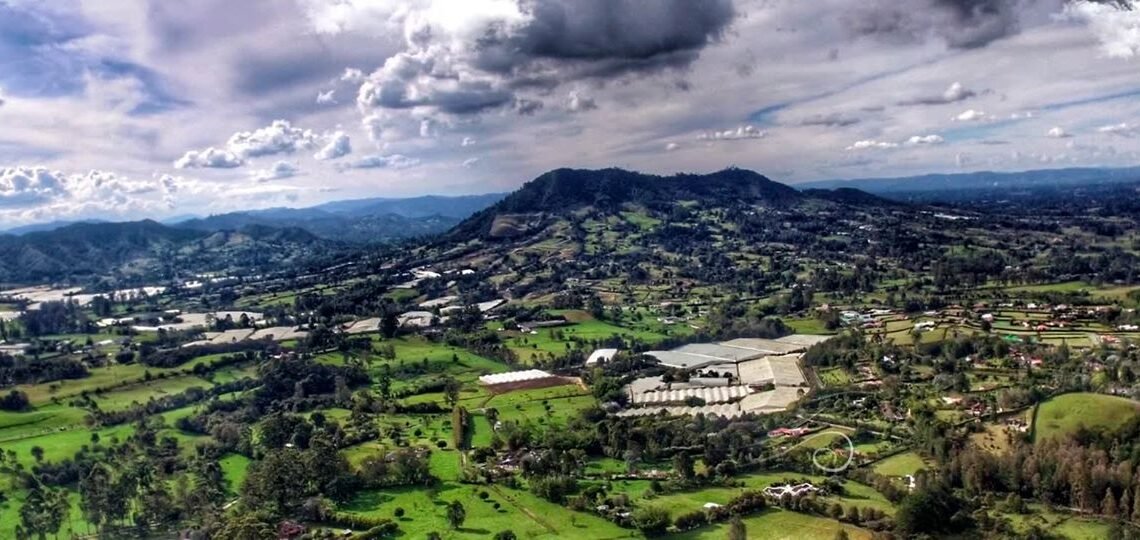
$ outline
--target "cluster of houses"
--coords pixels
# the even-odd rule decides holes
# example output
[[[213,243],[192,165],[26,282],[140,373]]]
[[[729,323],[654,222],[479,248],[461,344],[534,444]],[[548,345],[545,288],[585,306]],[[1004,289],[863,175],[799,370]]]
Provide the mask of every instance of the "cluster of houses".
[[[428,328],[447,322],[450,317],[468,308],[468,306],[458,304],[460,299],[456,296],[445,296],[418,304],[419,310],[409,311],[401,314],[397,317],[399,325],[403,328]],[[504,305],[507,301],[499,298],[475,304],[479,311],[485,315]]]

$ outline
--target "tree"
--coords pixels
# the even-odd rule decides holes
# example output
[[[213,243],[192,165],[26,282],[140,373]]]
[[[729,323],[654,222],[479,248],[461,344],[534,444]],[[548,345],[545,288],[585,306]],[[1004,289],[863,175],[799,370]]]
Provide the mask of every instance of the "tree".
[[[689,481],[695,477],[695,471],[693,461],[686,451],[678,451],[673,458],[673,468],[682,480]]]
[[[1101,513],[1106,516],[1114,518],[1118,515],[1119,510],[1116,498],[1111,488],[1107,488],[1106,493],[1101,504]]]
[[[247,512],[230,515],[218,533],[218,537],[233,540],[272,540],[277,538],[276,532],[271,524],[259,514]]]
[[[499,532],[494,535],[494,540],[517,540],[517,535],[513,531],[508,529]]]
[[[655,536],[665,533],[671,523],[669,511],[661,507],[655,506],[650,506],[641,508],[634,512],[632,517],[634,525],[644,534],[648,536]]]
[[[747,540],[747,531],[745,525],[739,516],[734,516],[731,521],[727,535],[727,540]]]
[[[836,533],[835,538],[835,540],[849,540],[849,536],[845,529],[841,529]]]
[[[390,339],[396,336],[399,329],[399,322],[395,313],[386,313],[381,321],[380,330],[385,339]]]
[[[457,380],[452,377],[447,377],[445,384],[445,398],[450,408],[454,408],[458,403],[461,384]]]
[[[448,504],[447,511],[447,518],[450,526],[454,529],[460,529],[466,518],[466,512],[462,503],[457,500]]]
[[[15,411],[17,412],[25,410],[29,407],[29,401],[27,395],[21,391],[13,389],[9,391],[9,393],[0,399],[0,410]]]

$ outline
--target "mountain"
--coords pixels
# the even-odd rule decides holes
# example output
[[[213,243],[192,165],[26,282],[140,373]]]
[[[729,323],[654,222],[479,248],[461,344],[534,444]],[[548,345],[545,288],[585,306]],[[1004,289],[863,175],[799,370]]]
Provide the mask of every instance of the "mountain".
[[[1127,168],[1075,168],[1001,172],[984,171],[954,174],[930,174],[910,177],[888,178],[868,178],[845,180],[830,180],[797,184],[796,188],[805,189],[819,188],[828,189],[845,187],[856,188],[875,194],[888,196],[894,199],[923,200],[956,200],[990,192],[1004,192],[1008,194],[1011,190],[1031,190],[1064,189],[1099,184],[1111,184],[1140,182],[1140,167]]]
[[[516,236],[539,226],[544,214],[561,213],[577,208],[590,207],[613,211],[625,205],[639,205],[649,207],[667,206],[682,201],[716,205],[744,201],[774,206],[786,206],[800,202],[806,197],[797,190],[748,170],[732,168],[709,174],[680,174],[666,177],[639,173],[615,168],[599,170],[559,169],[541,175],[494,205],[477,213],[459,225],[449,233],[450,238],[461,239],[508,237]]]
[[[211,232],[171,227],[149,220],[135,222],[71,224],[51,231],[32,232],[21,236],[0,235],[0,283],[37,283],[67,281],[88,281],[98,278],[128,281],[132,279],[156,280],[206,271],[221,272],[269,271],[281,265],[292,264],[339,249],[338,244],[321,239],[302,229],[251,225],[235,231]]]
[[[4,234],[18,235],[22,235],[35,232],[49,231],[75,224],[85,224],[106,223],[106,221],[98,220],[80,220],[76,221],[56,221],[34,224],[11,228],[5,231],[0,231]]]
[[[892,206],[899,205],[899,202],[872,194],[862,190],[850,187],[841,187],[833,189],[806,189],[801,192],[810,198],[820,199],[843,204],[858,205],[873,205]]]
[[[753,297],[772,295],[802,278],[830,282],[853,279],[851,270],[880,256],[899,256],[930,238],[929,232],[945,229],[934,211],[884,199],[856,189],[800,191],[752,171],[732,168],[708,174],[652,175],[618,169],[588,170],[558,169],[539,176],[491,207],[479,212],[429,244],[406,247],[402,267],[427,267],[440,271],[473,268],[485,273],[507,299],[558,299],[572,306],[584,296],[597,294],[615,302],[633,302],[653,286],[655,291],[685,299],[710,284]]]
[[[359,244],[378,243],[442,233],[458,224],[461,220],[501,199],[503,194],[452,197],[431,196],[405,199],[368,199],[339,201],[302,209],[278,208],[223,214],[176,223],[176,227],[205,231],[237,230],[250,225],[304,229],[322,238]]]
[[[503,199],[507,194],[501,193],[464,196],[427,196],[411,198],[378,198],[338,201],[323,204],[313,207],[313,209],[331,213],[359,216],[392,214],[409,218],[421,218],[438,216],[463,219]]]

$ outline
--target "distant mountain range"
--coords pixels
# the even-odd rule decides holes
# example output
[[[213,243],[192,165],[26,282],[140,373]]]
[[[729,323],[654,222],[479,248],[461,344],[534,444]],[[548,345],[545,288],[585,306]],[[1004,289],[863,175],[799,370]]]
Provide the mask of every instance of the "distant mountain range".
[[[951,201],[975,198],[989,198],[995,195],[1010,197],[1023,196],[1036,191],[1066,190],[1094,185],[1131,183],[1140,182],[1140,167],[1126,168],[1075,168],[1003,172],[986,171],[954,174],[932,174],[908,177],[890,178],[869,178],[845,180],[830,180],[796,184],[799,189],[821,189],[854,188],[893,199],[916,201]]]
[[[49,231],[30,232],[21,236],[0,235],[0,283],[35,283],[107,279],[118,282],[129,282],[135,277],[148,281],[187,275],[201,271],[224,272],[261,271],[298,263],[312,256],[326,254],[342,248],[339,244],[318,238],[307,231],[295,228],[278,228],[250,225],[235,231],[211,232],[171,227],[151,220],[114,223],[77,223]]]
[[[251,226],[285,229],[292,228],[305,230],[320,238],[350,243],[379,243],[420,236],[434,235],[447,231],[465,218],[503,198],[505,193],[456,197],[432,196],[400,199],[390,198],[378,198],[338,201],[307,208],[276,208],[235,212],[204,217],[186,217],[165,220],[164,224],[178,228],[207,232],[238,231]],[[51,231],[77,224],[87,225],[106,222],[95,220],[61,221],[17,227],[4,232],[17,236],[37,232]]]

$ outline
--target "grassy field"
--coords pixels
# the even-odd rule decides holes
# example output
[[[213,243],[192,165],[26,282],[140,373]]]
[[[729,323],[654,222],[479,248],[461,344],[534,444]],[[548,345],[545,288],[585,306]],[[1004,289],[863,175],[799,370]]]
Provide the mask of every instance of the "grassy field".
[[[710,502],[724,505],[746,489],[761,490],[775,483],[794,482],[805,480],[818,484],[824,481],[822,477],[791,472],[777,472],[745,474],[736,479],[743,483],[743,487],[710,487],[692,491],[676,492],[659,495],[647,493],[650,483],[642,481],[615,484],[615,490],[630,495],[639,506],[659,506],[668,510],[673,517],[689,512],[702,509],[705,504]],[[863,508],[874,508],[890,514],[894,513],[894,506],[880,494],[868,486],[849,481],[844,484],[845,492],[842,496],[830,496],[822,500]]]
[[[851,383],[851,376],[847,371],[841,368],[836,367],[834,368],[822,369],[817,372],[820,380],[825,386],[833,387],[834,386],[844,386]]]
[[[620,326],[595,319],[587,313],[579,310],[553,311],[574,324],[562,327],[537,329],[535,334],[523,334],[516,332],[504,332],[505,342],[518,356],[524,362],[531,362],[546,355],[558,356],[580,347],[591,348],[587,345],[579,345],[579,341],[589,342],[617,336],[626,339],[634,339],[649,343],[655,343],[665,339],[665,335],[649,328],[656,324],[655,318],[652,323],[644,319],[636,324],[631,321],[631,327]],[[587,355],[591,350],[584,350]]]
[[[875,463],[873,467],[876,473],[887,476],[901,476],[912,475],[919,470],[927,467],[922,458],[914,452],[905,452]]]
[[[1057,536],[1074,540],[1097,540],[1109,537],[1110,526],[1107,522],[1076,517],[1071,515],[1052,512],[1042,505],[1036,504],[1027,505],[1031,513],[1020,515],[1001,515],[1009,520],[1015,531],[1022,533],[1026,533],[1035,526]]]
[[[538,498],[528,492],[497,486],[475,486],[446,481],[430,488],[415,487],[363,492],[341,509],[348,512],[377,517],[393,517],[396,508],[403,508],[405,516],[398,520],[403,536],[409,538],[422,538],[431,532],[438,532],[446,539],[485,539],[503,530],[511,530],[521,538],[570,538],[615,539],[628,537],[630,532],[594,515],[568,511],[562,507]],[[468,515],[461,529],[449,530],[446,518],[446,505],[452,501],[461,501]],[[487,492],[486,500],[480,497],[481,492]]]
[[[1089,428],[1117,429],[1140,411],[1140,403],[1120,397],[1087,393],[1075,393],[1062,395],[1043,402],[1039,407],[1034,421],[1035,437],[1040,440],[1073,432],[1081,426]]]
[[[844,530],[852,540],[869,540],[873,537],[870,531],[825,518],[797,513],[779,509],[769,509],[762,513],[743,519],[747,532],[747,538],[761,540],[833,540],[840,530]],[[669,538],[681,540],[721,540],[726,538],[729,526],[726,522],[671,536]]]

